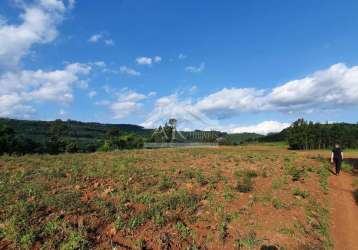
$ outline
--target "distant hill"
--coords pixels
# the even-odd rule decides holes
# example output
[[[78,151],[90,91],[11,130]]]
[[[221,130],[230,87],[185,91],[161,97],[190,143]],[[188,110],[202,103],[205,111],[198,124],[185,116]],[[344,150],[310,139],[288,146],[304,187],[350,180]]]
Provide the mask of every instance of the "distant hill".
[[[108,131],[114,128],[118,128],[122,135],[133,133],[141,136],[146,137],[150,136],[153,130],[151,129],[146,129],[142,127],[137,125],[125,124],[105,124],[89,122],[83,122],[71,120],[63,121],[63,122],[69,129],[69,131],[65,138],[71,139],[85,143],[92,143],[97,144],[100,140],[104,139]],[[0,118],[0,123],[9,127],[15,130],[16,134],[29,138],[37,142],[42,143],[46,141],[48,137],[48,132],[51,125],[54,121],[43,121],[21,120],[2,118]]]
[[[147,129],[139,125],[127,124],[104,124],[92,122],[83,122],[71,120],[63,121],[63,122],[69,129],[66,138],[72,140],[85,144],[91,143],[98,144],[101,140],[105,139],[106,135],[111,129],[115,128],[119,129],[120,133],[124,135],[132,133],[143,137],[146,139],[150,138],[154,130],[152,129]],[[0,123],[14,129],[17,134],[43,144],[48,138],[48,132],[51,125],[54,121],[23,120],[0,118]],[[246,141],[256,140],[265,136],[253,133],[236,133],[230,134],[218,131],[214,132],[223,137],[232,144],[239,144]],[[191,132],[183,132],[187,138],[189,134],[197,133],[199,134],[206,131],[196,130]]]

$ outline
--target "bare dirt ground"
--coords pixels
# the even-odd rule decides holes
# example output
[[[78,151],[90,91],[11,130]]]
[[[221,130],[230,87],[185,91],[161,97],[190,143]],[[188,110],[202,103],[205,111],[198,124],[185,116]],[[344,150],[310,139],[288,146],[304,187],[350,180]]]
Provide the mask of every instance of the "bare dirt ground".
[[[334,249],[341,250],[358,250],[358,208],[355,202],[352,194],[353,192],[353,185],[352,187],[353,177],[349,174],[343,173],[339,176],[333,176],[329,178],[329,189],[330,199],[331,209],[330,207],[331,215],[331,233],[333,240],[334,245]]]

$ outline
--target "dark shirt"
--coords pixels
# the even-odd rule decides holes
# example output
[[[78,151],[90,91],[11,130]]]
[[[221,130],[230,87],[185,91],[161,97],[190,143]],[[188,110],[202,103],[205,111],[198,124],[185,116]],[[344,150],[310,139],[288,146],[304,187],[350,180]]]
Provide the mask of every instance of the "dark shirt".
[[[333,157],[335,161],[342,161],[342,153],[341,155],[342,151],[341,148],[333,148],[332,151],[334,155],[334,157]]]

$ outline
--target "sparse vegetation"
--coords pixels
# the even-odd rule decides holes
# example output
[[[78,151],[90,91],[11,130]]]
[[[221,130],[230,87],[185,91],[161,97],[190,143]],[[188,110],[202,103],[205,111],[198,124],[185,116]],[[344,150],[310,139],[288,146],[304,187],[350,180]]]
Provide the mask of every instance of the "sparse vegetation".
[[[275,148],[263,147],[259,154],[244,148],[238,149],[233,147],[222,149],[215,148],[143,150],[129,150],[114,152],[87,154],[33,155],[18,157],[5,155],[0,158],[0,236],[0,244],[9,244],[10,249],[21,249],[32,248],[37,245],[45,249],[81,249],[96,248],[111,249],[117,246],[126,246],[136,249],[157,248],[176,245],[183,249],[216,249],[220,246],[253,249],[259,248],[264,243],[269,243],[268,235],[257,216],[263,216],[272,226],[271,230],[292,238],[289,242],[283,241],[279,244],[287,249],[298,247],[296,238],[309,242],[315,242],[317,235],[325,239],[324,244],[329,245],[327,214],[322,203],[318,201],[317,190],[320,185],[327,187],[327,166],[319,159],[304,159],[299,155],[293,155],[281,149],[282,155],[273,155]],[[296,174],[295,166],[302,171],[304,165],[309,165],[312,171],[299,172],[301,182],[291,181]],[[302,178],[318,175],[320,182],[311,181],[309,185],[302,188]],[[306,218],[292,221],[292,215],[306,213]],[[278,216],[285,221],[285,227],[275,223]],[[268,173],[263,175],[262,168]]]

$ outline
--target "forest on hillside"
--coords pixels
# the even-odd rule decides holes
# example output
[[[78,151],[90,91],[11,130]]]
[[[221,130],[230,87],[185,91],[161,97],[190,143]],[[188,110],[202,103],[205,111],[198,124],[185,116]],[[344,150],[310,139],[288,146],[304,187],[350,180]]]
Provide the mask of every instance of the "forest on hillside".
[[[154,129],[147,129],[137,125],[127,124],[108,124],[92,123],[70,120],[64,121],[60,120],[50,121],[37,121],[0,118],[0,154],[6,153],[24,155],[22,154],[43,153],[55,154],[62,153],[83,153],[99,151],[106,151],[126,149],[142,148],[145,142],[167,142],[171,140],[171,129],[167,124],[163,128],[167,135],[167,139],[157,135],[153,136]],[[217,138],[224,138],[220,143],[224,145],[237,145],[249,139],[261,137],[263,136],[251,133],[229,134],[218,131],[207,131],[196,130],[192,131],[182,131],[181,133],[186,138],[184,142],[215,142]]]

